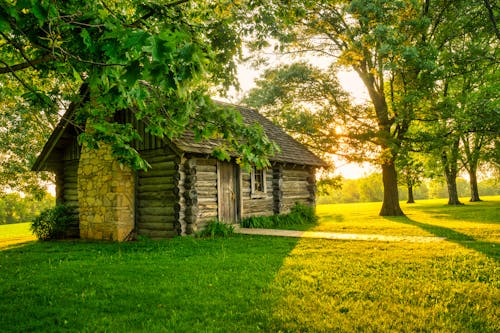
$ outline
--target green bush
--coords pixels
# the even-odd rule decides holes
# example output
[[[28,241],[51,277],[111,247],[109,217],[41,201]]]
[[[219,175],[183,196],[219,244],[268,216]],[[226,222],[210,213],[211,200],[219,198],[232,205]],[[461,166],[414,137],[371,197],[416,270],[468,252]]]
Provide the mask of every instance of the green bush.
[[[210,221],[205,228],[198,233],[197,236],[202,237],[209,237],[213,238],[218,237],[228,237],[233,235],[235,230],[234,231],[234,226],[229,224],[224,223],[217,220],[213,220],[215,221]]]
[[[315,213],[314,207],[309,206],[297,203],[291,210],[289,214],[266,216],[257,216],[246,218],[241,221],[241,226],[245,228],[273,228],[286,226],[291,225],[298,225],[315,224],[318,219]]]
[[[36,237],[41,240],[61,239],[65,237],[72,220],[72,212],[70,208],[64,205],[58,205],[53,208],[47,209],[41,212],[39,216],[35,218],[34,222],[32,223],[31,230]]]

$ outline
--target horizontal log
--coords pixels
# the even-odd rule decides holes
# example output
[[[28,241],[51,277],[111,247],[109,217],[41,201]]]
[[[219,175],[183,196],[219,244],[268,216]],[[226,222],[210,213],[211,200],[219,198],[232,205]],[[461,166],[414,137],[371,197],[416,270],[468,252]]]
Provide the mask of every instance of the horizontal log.
[[[301,190],[303,191],[283,191],[283,197],[284,199],[288,198],[299,197],[309,197],[311,196],[310,192],[306,190]]]
[[[173,177],[177,172],[176,170],[172,169],[151,169],[145,172],[141,170],[138,175],[139,179],[144,178],[148,178],[167,177]]]
[[[197,166],[206,165],[211,165],[216,166],[217,164],[217,160],[212,158],[211,159],[201,158],[196,158],[192,160],[194,161]]]
[[[309,175],[305,176],[282,176],[281,179],[283,179],[284,182],[288,182],[303,181],[308,182]]]
[[[156,153],[158,154],[145,154],[144,158],[145,158],[148,163],[152,165],[155,164],[165,162],[178,162],[179,160],[178,156],[174,155],[163,155],[160,153]]]
[[[298,191],[308,191],[309,183],[305,182],[284,182],[282,188],[283,192]]]
[[[213,179],[208,179],[208,180],[198,177],[198,178],[196,182],[196,187],[215,187],[217,186],[217,182],[215,178]]]
[[[170,169],[174,170],[177,163],[174,161],[164,161],[166,162],[162,162],[150,163],[151,167],[151,170]]]
[[[174,223],[175,221],[175,216],[165,216],[147,215],[142,215],[144,216],[139,216],[138,220],[138,224],[143,223]]]
[[[217,197],[216,195],[210,196],[203,196],[199,195],[198,198],[198,202],[201,203],[206,203],[217,202]]]
[[[158,192],[171,190],[175,187],[173,183],[166,183],[164,184],[146,185],[142,185],[138,186],[137,191],[138,193],[153,192]]]
[[[69,187],[64,187],[64,196],[76,196],[78,195],[78,191],[76,187],[75,188],[71,187],[67,188]]]
[[[138,208],[138,212],[141,217],[146,215],[159,216],[166,216],[173,215],[174,213],[174,207],[172,206],[165,206],[161,207],[140,207]]]
[[[207,211],[211,211],[216,210],[218,209],[218,205],[215,201],[215,203],[209,203],[205,202],[207,203],[199,203],[198,207],[199,211],[199,212],[203,213]]]
[[[65,193],[63,196],[65,202],[74,201],[74,202],[78,202],[78,195],[72,194],[74,195],[69,195]]]
[[[78,187],[77,184],[78,183],[64,183],[63,189],[65,190],[69,189],[70,190],[74,190],[76,191]]]
[[[174,181],[172,176],[168,177],[152,177],[144,178],[142,177],[138,179],[138,182],[140,186],[145,185],[151,185],[170,184],[174,184]]]
[[[284,170],[283,171],[283,177],[302,177],[306,178],[310,175],[309,171],[305,170],[294,170],[286,169]]]
[[[172,238],[176,236],[177,236],[177,231],[166,231],[148,230],[139,230],[138,234],[142,236],[144,236],[148,237],[152,239],[163,239]]]
[[[146,200],[144,201],[153,200],[161,200],[167,202],[165,201],[172,200],[176,200],[177,196],[176,195],[173,191],[160,191],[158,192],[147,192],[139,193],[137,194],[137,198],[141,201]]]
[[[71,174],[65,173],[64,177],[63,178],[65,183],[72,183],[77,184],[77,178],[76,174]]]
[[[218,188],[213,187],[207,188],[209,187],[204,187],[202,188],[197,188],[197,192],[199,197],[216,197],[218,192],[217,189]]]
[[[172,222],[165,223],[159,222],[142,222],[138,223],[138,229],[141,230],[150,230],[169,231],[173,231],[174,229],[174,223]]]
[[[207,173],[216,174],[217,170],[217,167],[214,165],[198,165],[197,168],[197,172],[200,173]]]
[[[168,206],[168,207],[172,206],[173,208],[174,204],[172,200],[165,200],[151,199],[149,200],[138,200],[137,206],[139,207],[137,208],[152,207],[163,207]]]

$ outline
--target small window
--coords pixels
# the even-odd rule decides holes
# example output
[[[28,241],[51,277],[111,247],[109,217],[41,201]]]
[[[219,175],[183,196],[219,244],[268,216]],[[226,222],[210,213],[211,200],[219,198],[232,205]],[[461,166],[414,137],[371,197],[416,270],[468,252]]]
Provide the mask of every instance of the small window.
[[[261,195],[265,193],[266,193],[266,184],[265,173],[265,169],[260,169],[260,170],[254,167],[252,169],[251,175],[252,195]]]

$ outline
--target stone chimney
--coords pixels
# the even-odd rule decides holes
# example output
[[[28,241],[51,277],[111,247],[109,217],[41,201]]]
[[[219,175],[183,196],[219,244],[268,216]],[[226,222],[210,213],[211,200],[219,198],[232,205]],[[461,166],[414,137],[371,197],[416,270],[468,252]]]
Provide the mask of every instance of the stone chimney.
[[[82,147],[78,170],[78,198],[79,204],[80,238],[85,239],[125,241],[134,230],[135,211],[134,192],[134,173],[130,167],[121,164],[112,157],[110,145],[101,144],[99,148],[94,150],[90,149],[84,143]]]

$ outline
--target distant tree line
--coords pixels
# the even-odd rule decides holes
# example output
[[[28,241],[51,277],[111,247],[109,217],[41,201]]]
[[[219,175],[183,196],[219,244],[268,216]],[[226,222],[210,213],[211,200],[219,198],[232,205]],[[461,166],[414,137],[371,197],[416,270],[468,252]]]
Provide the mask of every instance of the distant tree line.
[[[0,225],[5,224],[9,224],[25,222],[31,222],[42,211],[53,206],[54,206],[55,201],[54,197],[47,193],[42,199],[31,196],[22,196],[16,192],[0,195]]]
[[[327,185],[321,188],[317,202],[319,204],[346,203],[365,202],[381,202],[383,199],[383,186],[380,173],[374,173],[365,177],[357,179],[343,179],[341,187]],[[446,180],[437,178],[435,179],[425,179],[414,188],[413,193],[414,200],[437,199],[443,199],[448,198],[448,192]],[[494,178],[490,178],[478,182],[478,189],[482,196],[489,196],[500,195],[500,180]],[[470,192],[470,184],[466,179],[458,177],[457,180],[457,189],[459,196],[464,197],[468,196]],[[401,200],[408,201],[408,194],[406,186],[399,186],[399,195]]]

